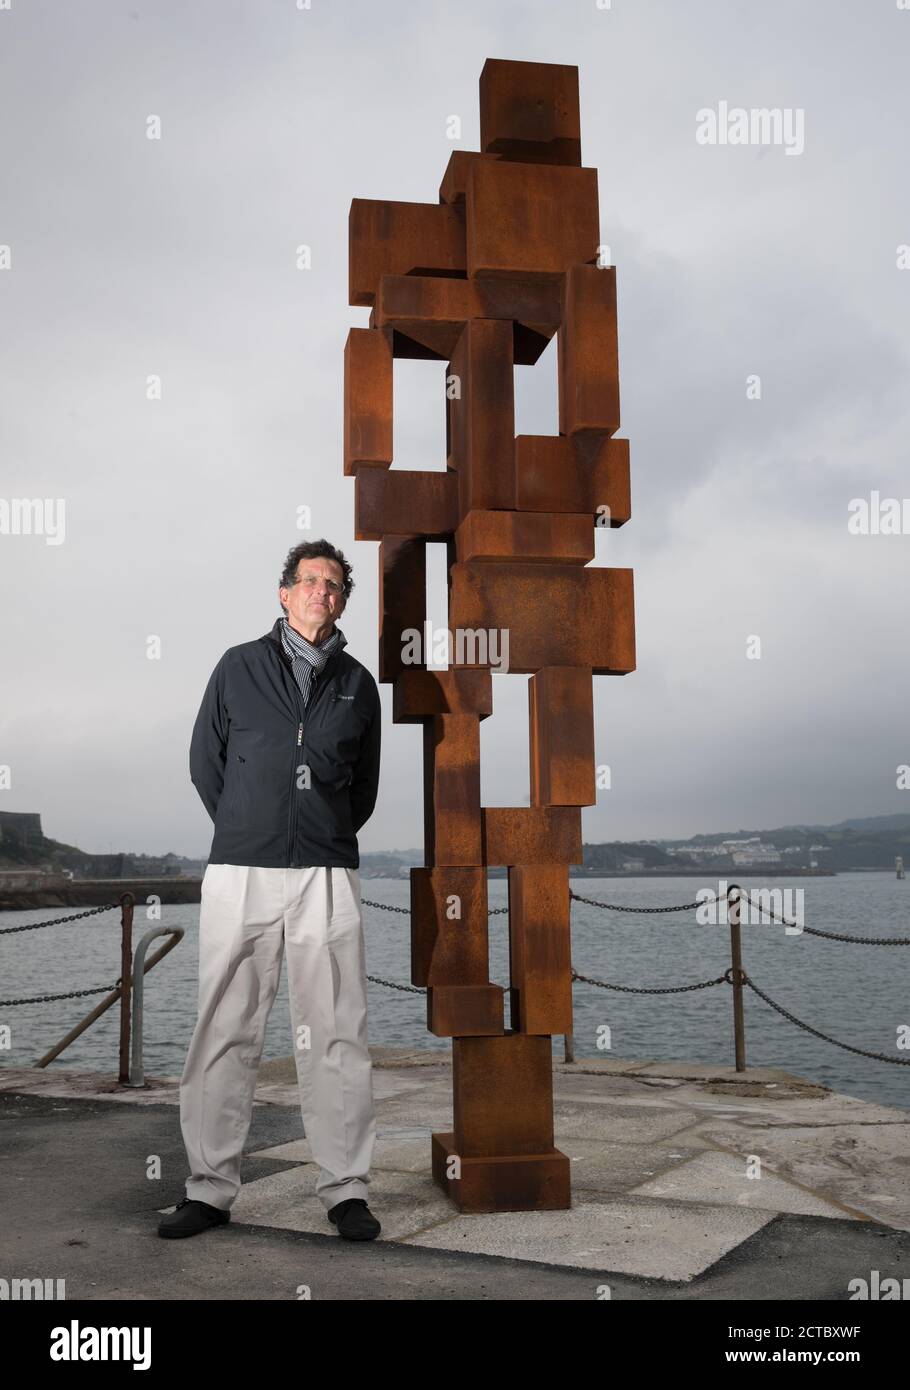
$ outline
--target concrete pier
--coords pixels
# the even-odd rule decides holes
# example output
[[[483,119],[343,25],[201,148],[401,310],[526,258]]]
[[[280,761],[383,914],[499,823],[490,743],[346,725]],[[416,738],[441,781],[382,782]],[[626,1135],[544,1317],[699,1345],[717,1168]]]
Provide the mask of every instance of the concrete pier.
[[[174,1299],[289,1299],[302,1284],[322,1299],[588,1299],[609,1296],[624,1299],[848,1300],[852,1279],[910,1278],[910,1113],[842,1095],[783,1071],[613,1060],[554,1063],[556,1144],[572,1161],[573,1207],[568,1211],[461,1216],[430,1177],[430,1132],[452,1129],[450,1054],[373,1047],[378,1134],[369,1200],[384,1229],[376,1242],[341,1241],[314,1195],[316,1172],[302,1129],[292,1057],[262,1064],[243,1172],[244,1183],[228,1225],[183,1242],[164,1242],[156,1236],[157,1219],[182,1196],[186,1165],[179,1126],[177,1077],[151,1078],[142,1091],[122,1086],[112,1077],[62,1068],[0,1070],[4,1277],[65,1278],[67,1298]]]

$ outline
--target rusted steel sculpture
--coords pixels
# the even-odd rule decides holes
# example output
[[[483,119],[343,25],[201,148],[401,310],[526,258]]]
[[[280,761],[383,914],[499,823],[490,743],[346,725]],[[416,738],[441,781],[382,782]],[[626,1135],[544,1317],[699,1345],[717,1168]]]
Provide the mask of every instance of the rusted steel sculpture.
[[[379,541],[379,680],[393,685],[393,721],[423,724],[425,866],[411,870],[412,982],[427,987],[427,1023],[433,1035],[453,1038],[454,1132],[432,1134],[433,1175],[462,1212],[570,1208],[570,1160],[553,1146],[552,1035],[572,1032],[569,866],[582,862],[581,807],[596,803],[592,675],[628,673],[635,667],[632,571],[594,566],[594,524],[622,525],[630,516],[628,442],[614,437],[619,425],[615,270],[600,267],[597,172],[581,165],[577,67],[488,59],[480,78],[481,152],[454,151],[440,186],[438,205],[354,199],[350,210],[349,303],[372,307],[368,328],[351,328],[345,351],[344,473],[355,476],[356,538]],[[426,631],[426,542],[447,542],[450,632],[508,630],[508,670],[529,674],[531,806],[485,808],[480,804],[479,721],[492,713],[491,651],[464,653],[444,671],[413,664],[403,634]],[[394,358],[447,360],[447,470],[392,470]],[[559,435],[514,437],[513,365],[535,363],[555,332],[558,346]],[[507,865],[510,957],[509,1024],[505,1025],[503,988],[489,981],[487,867]]]

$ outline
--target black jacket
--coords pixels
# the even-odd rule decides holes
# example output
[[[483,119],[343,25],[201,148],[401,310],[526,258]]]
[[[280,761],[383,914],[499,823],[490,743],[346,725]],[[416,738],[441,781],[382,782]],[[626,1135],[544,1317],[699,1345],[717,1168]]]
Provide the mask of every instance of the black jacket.
[[[378,791],[381,731],[381,706],[378,688],[372,674],[342,647],[331,655],[313,683],[309,704],[305,706],[280,639],[281,617],[268,634],[226,650],[210,677],[193,729],[189,758],[191,779],[215,825],[209,862],[265,867],[359,866],[358,832],[372,813]]]

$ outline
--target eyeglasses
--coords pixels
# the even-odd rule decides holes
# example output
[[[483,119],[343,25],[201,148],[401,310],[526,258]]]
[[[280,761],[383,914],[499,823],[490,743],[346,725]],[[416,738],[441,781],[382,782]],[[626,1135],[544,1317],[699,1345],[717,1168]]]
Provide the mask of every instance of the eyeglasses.
[[[295,582],[302,584],[307,589],[312,591],[322,578],[314,574],[309,574],[302,577]],[[344,586],[331,579],[324,579],[325,586],[332,595],[340,595],[343,591]]]

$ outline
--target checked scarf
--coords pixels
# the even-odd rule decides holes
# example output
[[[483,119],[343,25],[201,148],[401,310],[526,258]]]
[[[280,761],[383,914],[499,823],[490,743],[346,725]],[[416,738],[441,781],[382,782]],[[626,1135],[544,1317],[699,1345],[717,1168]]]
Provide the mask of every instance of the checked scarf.
[[[292,663],[293,674],[302,694],[304,705],[308,705],[316,676],[322,671],[330,656],[341,647],[346,646],[346,637],[336,625],[329,637],[320,645],[316,646],[290,626],[286,617],[282,620],[281,631],[282,644]]]

